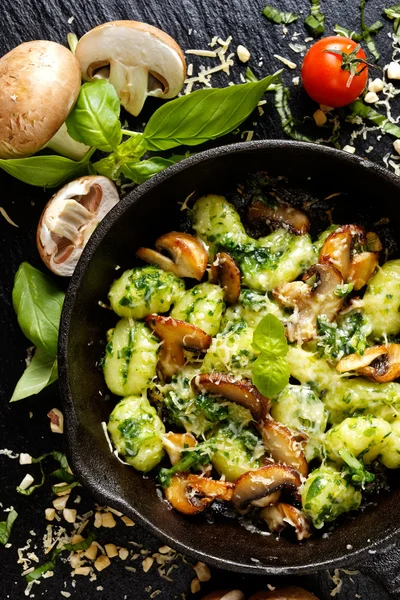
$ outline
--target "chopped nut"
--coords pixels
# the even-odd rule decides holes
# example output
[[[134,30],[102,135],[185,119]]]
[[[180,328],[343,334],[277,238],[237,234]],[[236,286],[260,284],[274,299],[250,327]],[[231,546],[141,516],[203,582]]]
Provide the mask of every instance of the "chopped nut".
[[[98,551],[98,547],[97,546],[95,543],[92,543],[90,547],[84,552],[84,556],[90,560],[94,561],[96,559]]]
[[[114,545],[116,544],[109,543],[104,545],[106,553],[109,558],[114,558],[112,557],[118,556],[118,551],[116,546]]]
[[[77,544],[84,541],[84,537],[79,534],[74,534],[71,540],[72,545],[73,544]]]
[[[122,560],[126,560],[128,558],[129,554],[129,553],[128,549],[124,548],[120,548],[119,553],[119,558]]]
[[[55,508],[48,508],[46,509],[45,510],[45,516],[46,520],[51,521],[53,521],[55,517],[56,513]]]
[[[315,122],[317,126],[322,126],[327,122],[327,118],[325,113],[320,109],[318,109],[314,112],[313,117]]]
[[[372,92],[378,93],[382,91],[384,87],[384,83],[381,79],[377,78],[375,79],[369,83],[368,88],[369,91]]]
[[[69,561],[70,561],[71,568],[74,569],[78,568],[82,563],[82,555],[79,553],[75,553],[70,557]]]
[[[90,574],[91,568],[90,566],[82,566],[77,568],[76,568],[74,572],[75,575],[80,575],[87,576]]]
[[[66,506],[69,496],[70,495],[64,495],[59,497],[58,497],[53,501],[53,505],[56,510],[63,510]]]
[[[135,525],[135,524],[130,518],[126,516],[122,516],[121,519],[125,524],[126,526],[130,527]]]
[[[211,575],[210,571],[208,567],[205,563],[198,561],[195,566],[194,564],[194,569],[196,572],[197,577],[200,582],[206,582],[210,580],[211,576]]]
[[[142,563],[143,570],[145,573],[149,571],[152,566],[154,562],[154,558],[149,556],[143,560]]]
[[[109,566],[111,563],[110,559],[105,555],[100,555],[95,562],[94,565],[97,571],[101,571]]]
[[[191,587],[190,585],[191,593],[194,594],[198,592],[199,592],[201,587],[200,582],[198,578],[194,578],[191,582]]]
[[[400,153],[400,139],[399,141],[398,139],[393,142],[393,146],[395,150],[399,155]]]
[[[249,51],[246,47],[242,45],[238,45],[237,48],[237,55],[239,59],[242,63],[247,63],[250,59],[251,55]]]
[[[30,454],[26,453],[21,453],[19,459],[19,463],[20,465],[31,464],[32,462],[32,457]]]
[[[400,64],[394,61],[389,64],[387,71],[387,77],[390,79],[399,80],[400,78]]]
[[[99,528],[101,527],[102,523],[102,515],[100,512],[96,512],[95,515],[94,523],[94,527]]]
[[[168,554],[172,549],[168,546],[166,545],[159,548],[159,552],[162,554]]]
[[[345,145],[342,149],[342,150],[351,154],[354,154],[356,149],[355,148],[354,146],[349,145]]]
[[[47,415],[50,419],[50,427],[52,432],[62,434],[64,430],[64,418],[62,413],[59,409],[55,408],[53,408]]]
[[[22,490],[25,490],[29,488],[34,481],[34,478],[29,474],[27,474],[23,479],[20,484],[19,488]]]
[[[102,521],[101,523],[103,527],[108,528],[113,528],[116,526],[116,522],[114,518],[112,513],[108,512],[104,513],[102,513],[101,517]]]
[[[70,523],[75,523],[76,519],[77,513],[76,509],[63,508],[63,516],[66,521]]]
[[[364,101],[368,104],[373,104],[379,101],[379,97],[378,96],[375,92],[370,91],[366,93],[364,97]]]

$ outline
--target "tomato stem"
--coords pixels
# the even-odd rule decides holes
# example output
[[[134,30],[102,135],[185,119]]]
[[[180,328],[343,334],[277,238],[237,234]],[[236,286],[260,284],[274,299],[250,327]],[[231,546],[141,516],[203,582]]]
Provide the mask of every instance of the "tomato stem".
[[[360,76],[363,71],[369,66],[373,68],[379,68],[371,64],[364,59],[356,56],[361,48],[361,44],[357,44],[351,53],[347,53],[332,49],[323,50],[323,52],[334,54],[339,56],[342,58],[342,62],[341,69],[349,72],[349,77],[345,87],[350,87],[352,81],[355,76]],[[357,68],[360,64],[365,65],[358,71]]]

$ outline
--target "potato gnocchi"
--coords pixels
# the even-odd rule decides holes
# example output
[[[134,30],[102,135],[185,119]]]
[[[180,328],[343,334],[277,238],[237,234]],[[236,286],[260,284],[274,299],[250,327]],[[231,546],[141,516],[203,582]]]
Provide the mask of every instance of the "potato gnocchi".
[[[228,502],[260,527],[276,532],[296,522],[293,533],[300,541],[341,515],[358,509],[367,490],[373,489],[376,470],[400,468],[400,359],[400,349],[395,338],[400,332],[400,260],[391,260],[379,266],[380,241],[377,236],[353,224],[331,226],[312,241],[309,219],[304,212],[265,192],[240,212],[225,197],[211,194],[197,199],[191,211],[191,233],[171,232],[154,241],[154,249],[141,248],[137,255],[149,264],[127,270],[110,286],[109,305],[120,319],[108,333],[103,366],[105,381],[111,392],[121,398],[109,417],[108,432],[120,457],[140,472],[157,469],[157,481],[174,509],[190,516],[206,510],[213,502]],[[284,325],[289,348],[283,352],[290,372],[290,382],[271,398],[263,395],[254,383],[253,366],[264,350],[254,331],[269,314]],[[270,228],[268,235],[254,236],[254,225]],[[266,345],[267,359],[275,359]]]

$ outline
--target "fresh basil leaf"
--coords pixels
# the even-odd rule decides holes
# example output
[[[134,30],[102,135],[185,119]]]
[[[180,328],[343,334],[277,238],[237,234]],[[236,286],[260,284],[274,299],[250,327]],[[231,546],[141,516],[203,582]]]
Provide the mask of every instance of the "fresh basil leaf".
[[[121,164],[116,153],[112,153],[107,156],[92,164],[96,173],[104,176],[114,181],[118,179],[120,172],[121,168]]]
[[[120,144],[117,148],[115,152],[120,159],[125,158],[134,159],[138,160],[144,155],[147,150],[147,144],[145,139],[142,133],[134,132],[128,140]]]
[[[55,357],[57,353],[59,323],[65,294],[57,288],[50,278],[26,262],[22,262],[15,276],[14,285],[12,293],[13,306],[18,318],[18,322],[25,336],[38,348]]]
[[[296,21],[298,17],[295,13],[291,12],[286,12],[280,11],[270,5],[266,5],[262,12],[265,17],[272,22],[279,24],[283,23],[284,24],[289,24]]]
[[[147,150],[147,144],[141,133],[136,133],[126,141],[120,144],[115,151],[108,156],[96,162],[93,166],[96,172],[113,180],[117,180],[126,162],[134,163],[140,160]]]
[[[120,108],[120,104],[118,96],[114,88],[108,81],[100,79],[96,81],[83,84],[81,88],[79,96],[74,108],[68,117],[66,123],[68,132],[72,138],[79,142],[89,145],[106,152],[110,152],[118,146],[122,137],[122,132],[119,118]]]
[[[72,160],[61,156],[53,155],[42,155],[25,158],[11,159],[0,159],[0,168],[12,176],[30,185],[48,188],[57,187],[68,181],[80,176],[88,173],[89,163],[85,158],[78,162]]]
[[[368,28],[365,23],[365,5],[367,0],[360,0],[361,27],[363,40],[365,41],[369,50],[374,57],[376,62],[380,58],[380,54],[377,49],[376,45],[371,35],[372,29]],[[382,23],[378,22],[379,26]],[[373,31],[376,33],[377,30]]]
[[[386,16],[391,19],[396,19],[400,18],[400,4],[396,5],[394,5],[390,7],[384,9],[383,11]]]
[[[267,314],[259,323],[256,328],[253,335],[253,347],[257,350],[264,353],[269,353],[275,356],[286,356],[288,349],[288,344],[286,339],[284,326],[278,318],[272,314]]]
[[[0,544],[6,545],[9,539],[13,525],[19,514],[13,509],[8,514],[6,522],[0,522]]]
[[[348,37],[346,38],[352,39],[356,41],[360,41],[362,40],[362,36],[356,32],[337,24],[334,27],[334,29],[335,33],[343,37]]]
[[[32,458],[32,463],[40,463],[46,459],[50,457],[52,458],[59,463],[62,469],[66,470],[69,468],[67,459],[65,454],[61,452],[57,451],[52,451],[47,453],[46,453],[36,458]]]
[[[289,105],[290,93],[289,88],[285,87],[282,83],[277,83],[275,86],[275,96],[274,105],[280,118],[283,131],[292,138],[299,141],[315,142],[315,141],[302,134],[295,129],[296,122],[293,116]]]
[[[256,82],[260,80],[258,78],[251,69],[250,67],[247,67],[245,72],[245,76],[246,82]]]
[[[149,159],[138,162],[126,162],[120,171],[126,176],[125,177],[132,180],[135,184],[141,184],[168,167],[186,158],[186,155],[177,155],[168,159],[160,157],[153,157]]]
[[[218,138],[236,129],[252,112],[270,85],[279,78],[282,70],[259,81],[219,88],[202,89],[164,104],[153,114],[146,126],[143,134],[148,144],[148,149],[152,151],[166,150],[181,145],[193,146]]]
[[[320,0],[311,0],[311,10],[310,14],[304,21],[311,34],[315,37],[321,35],[324,31],[325,16],[321,13],[320,8]]]
[[[77,481],[74,481],[70,482],[66,482],[64,486],[58,485],[53,485],[52,487],[52,491],[54,494],[58,494],[63,493],[69,491],[75,487],[78,486],[80,487],[80,483]]]
[[[45,476],[43,468],[41,463],[40,462],[41,479],[39,483],[34,485],[29,486],[27,489],[22,489],[19,485],[16,489],[17,492],[22,495],[29,496],[37,489],[43,486],[45,482]]]
[[[19,380],[15,388],[12,396],[10,402],[18,401],[31,396],[37,394],[47,386],[57,380],[57,359],[37,348],[30,363]]]
[[[268,353],[263,353],[254,361],[252,369],[252,380],[257,389],[265,396],[270,398],[276,395],[288,384],[290,375],[290,367],[288,362],[284,356],[274,356]]]
[[[397,138],[400,138],[400,127],[394,123],[390,122],[385,115],[378,112],[369,106],[365,104],[360,100],[356,100],[347,107],[350,112],[350,116],[359,116],[372,122],[376,125],[383,131],[392,135]]]

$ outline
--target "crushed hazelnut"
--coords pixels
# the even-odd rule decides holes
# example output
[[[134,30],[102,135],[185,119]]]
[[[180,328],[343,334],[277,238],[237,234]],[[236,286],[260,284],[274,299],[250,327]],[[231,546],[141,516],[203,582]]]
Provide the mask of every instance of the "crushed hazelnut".
[[[199,592],[201,587],[200,582],[198,578],[194,578],[191,582],[191,587],[190,585],[191,593],[194,594],[198,592]]]
[[[66,508],[63,511],[63,516],[65,520],[69,523],[75,523],[76,519],[77,513],[76,509],[72,509]]]
[[[58,409],[57,408],[53,408],[47,415],[50,419],[50,427],[52,432],[62,434],[64,430],[64,418],[62,412]]]
[[[94,523],[94,527],[99,528],[101,527],[102,523],[102,515],[100,512],[96,512],[95,515]]]
[[[126,560],[128,558],[129,554],[129,553],[128,549],[124,548],[120,548],[119,553],[119,558],[122,560]]]
[[[94,561],[96,559],[98,551],[98,547],[97,546],[95,543],[92,543],[90,547],[84,552],[84,556],[90,560]]]
[[[109,566],[111,563],[110,559],[105,555],[100,555],[96,560],[94,564],[95,567],[97,571],[101,571]]]
[[[113,528],[116,526],[116,522],[112,513],[108,512],[104,513],[102,513],[101,517],[101,521],[102,527],[107,528]]]
[[[125,524],[126,526],[131,527],[129,526],[133,526],[136,524],[128,517],[126,517],[125,515],[121,517],[121,519]]]
[[[46,509],[45,510],[45,516],[46,520],[51,521],[53,521],[55,517],[56,513],[55,508],[48,508]]]
[[[205,563],[199,561],[194,565],[194,569],[198,578],[200,582],[206,582],[210,580],[211,579],[211,575],[210,571],[208,567]]]
[[[142,562],[143,571],[146,572],[148,572],[152,566],[154,562],[154,558],[149,556],[150,557],[145,558]]]
[[[60,511],[65,509],[69,496],[70,495],[65,495],[58,497],[54,500],[53,501],[53,505],[55,509]]]
[[[114,545],[116,544],[109,543],[104,545],[106,553],[109,558],[114,558],[112,557],[118,556],[118,551],[116,546]]]
[[[76,568],[74,572],[75,575],[80,575],[87,576],[90,574],[91,568],[92,567],[86,566],[83,566]]]

